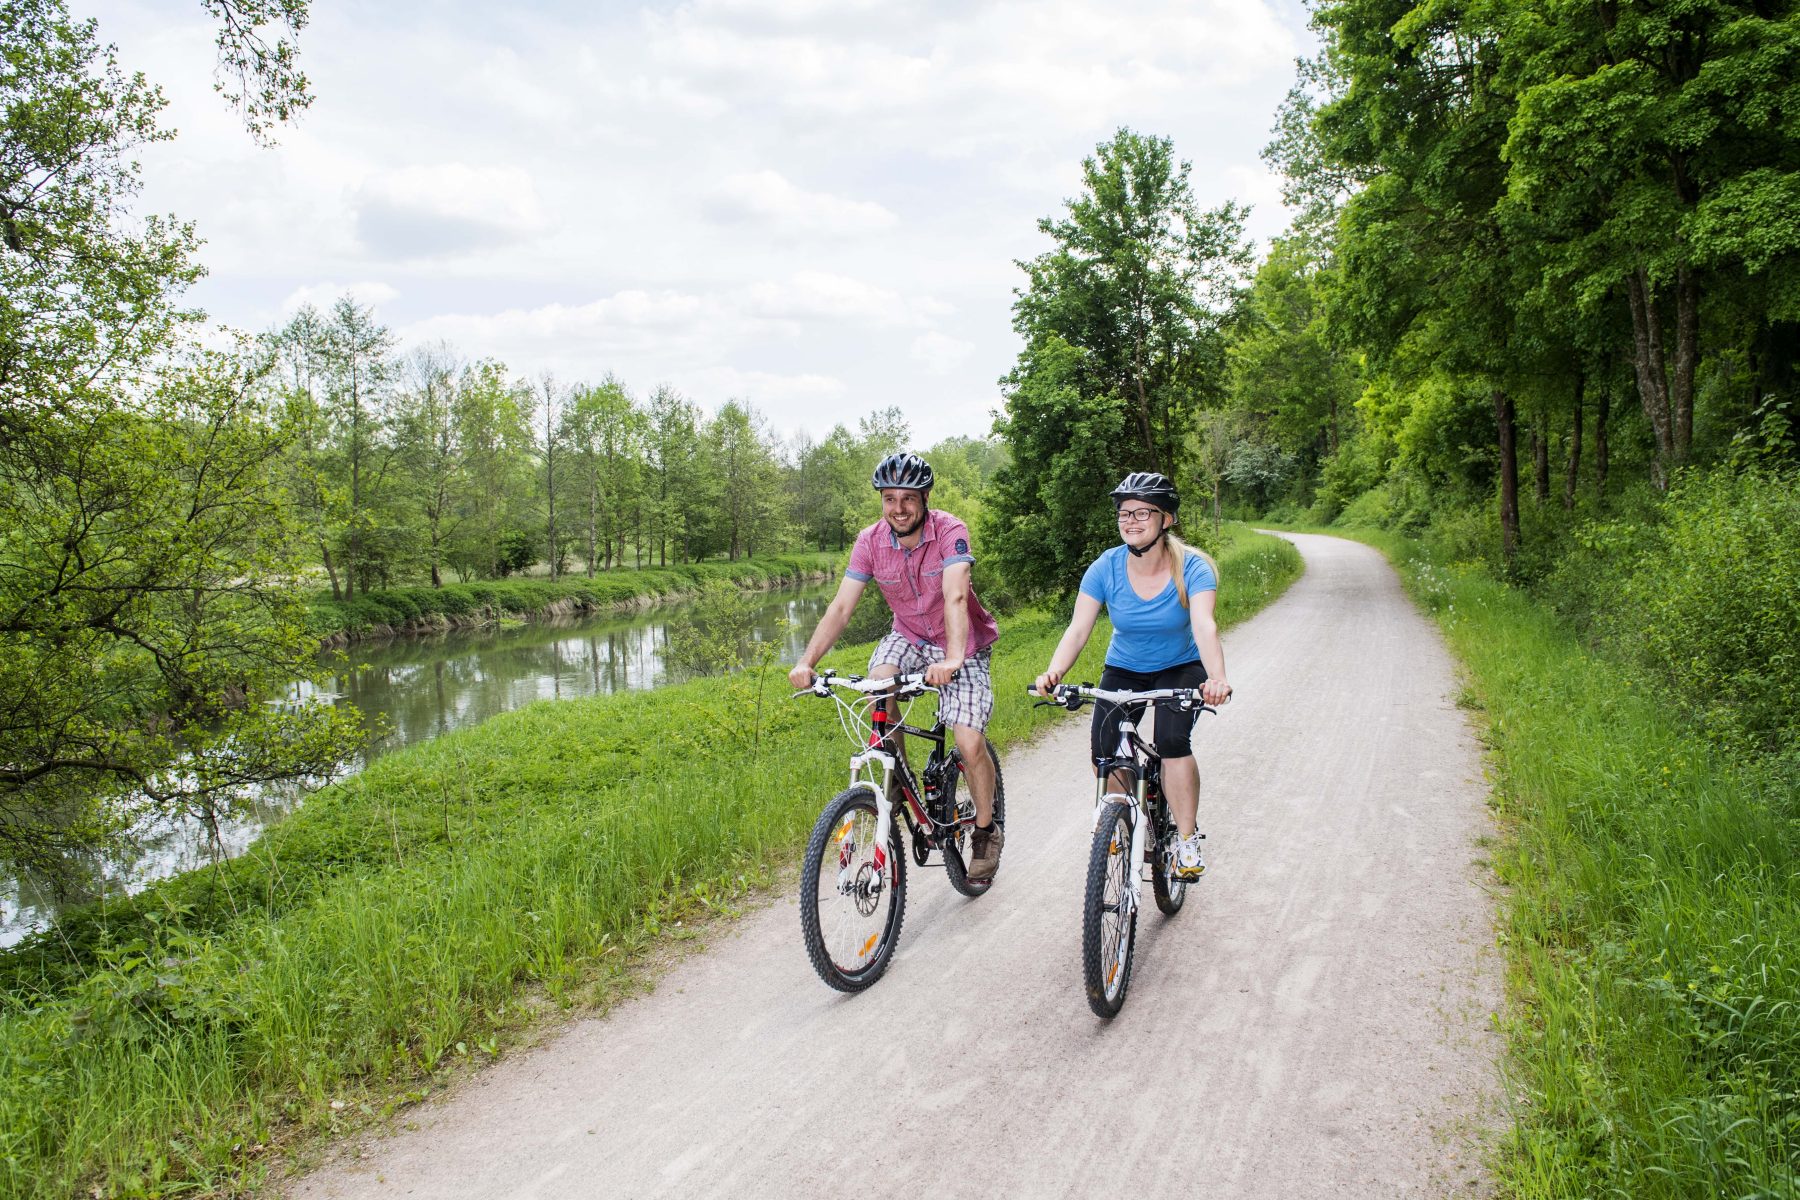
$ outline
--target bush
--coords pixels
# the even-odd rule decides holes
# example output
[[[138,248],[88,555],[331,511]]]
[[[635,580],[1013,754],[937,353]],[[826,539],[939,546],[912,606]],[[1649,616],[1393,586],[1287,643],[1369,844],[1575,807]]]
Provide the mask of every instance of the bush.
[[[1727,742],[1773,751],[1800,740],[1800,476],[1755,471],[1743,474],[1717,470],[1683,477],[1662,507],[1665,519],[1633,557],[1606,624],[1613,635],[1637,652],[1638,661],[1674,694],[1700,708],[1709,730]]]
[[[839,644],[855,644],[878,641],[892,629],[893,615],[879,587],[872,584],[865,589],[843,635],[839,639]]]
[[[754,638],[757,607],[744,592],[728,582],[715,579],[703,584],[699,598],[668,627],[664,658],[672,670],[684,676],[721,673],[744,665],[750,654]]]

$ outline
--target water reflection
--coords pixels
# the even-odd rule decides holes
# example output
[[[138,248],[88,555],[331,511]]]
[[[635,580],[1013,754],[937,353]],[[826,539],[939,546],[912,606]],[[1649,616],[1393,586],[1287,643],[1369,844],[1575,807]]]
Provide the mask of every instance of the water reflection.
[[[383,754],[543,699],[557,700],[655,687],[671,681],[663,660],[668,626],[682,611],[678,605],[633,615],[457,632],[358,645],[321,658],[329,675],[321,686],[297,684],[292,698],[354,705],[375,731],[352,770]],[[220,823],[220,847],[213,847],[197,822],[165,822],[145,830],[121,853],[85,856],[55,892],[31,878],[0,880],[0,946],[10,945],[47,922],[62,905],[84,903],[104,894],[138,891],[149,882],[206,864],[221,848],[227,856],[240,853],[295,801],[292,795],[266,794],[241,818]],[[771,594],[757,612],[756,635],[761,642],[779,641],[785,662],[798,655],[836,585]]]

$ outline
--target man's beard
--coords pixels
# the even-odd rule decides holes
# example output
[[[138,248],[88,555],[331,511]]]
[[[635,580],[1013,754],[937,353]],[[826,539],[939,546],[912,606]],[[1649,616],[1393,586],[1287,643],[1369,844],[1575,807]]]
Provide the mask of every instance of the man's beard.
[[[922,510],[920,516],[909,528],[901,529],[890,518],[888,522],[891,530],[896,538],[902,538],[909,537],[919,529],[928,515],[928,510]]]

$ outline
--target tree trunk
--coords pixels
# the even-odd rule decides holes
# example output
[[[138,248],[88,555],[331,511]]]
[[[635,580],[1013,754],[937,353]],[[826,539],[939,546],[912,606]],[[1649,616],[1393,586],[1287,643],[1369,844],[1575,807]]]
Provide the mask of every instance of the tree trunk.
[[[1509,568],[1513,563],[1519,547],[1518,481],[1515,413],[1512,398],[1504,389],[1496,388],[1492,394],[1500,454],[1500,511],[1503,558]]]
[[[1567,466],[1563,496],[1563,507],[1568,511],[1573,511],[1575,504],[1582,447],[1585,373],[1579,369],[1576,376],[1573,403],[1573,413],[1568,447]]]
[[[1686,462],[1691,447],[1695,382],[1699,353],[1699,323],[1700,287],[1692,267],[1678,267],[1676,294],[1676,341],[1671,402],[1673,463],[1677,468]]]
[[[1611,402],[1611,375],[1597,400],[1595,424],[1595,490],[1597,503],[1603,505],[1609,465],[1608,419]]]
[[[322,539],[320,545],[324,567],[329,576],[334,601],[343,601],[345,597],[328,547]]]
[[[549,450],[546,456],[547,509],[547,523],[549,574],[552,581],[559,578],[559,558],[556,520],[554,452]]]
[[[595,560],[598,547],[598,495],[597,474],[592,468],[592,462],[590,457],[590,479],[586,547],[586,576],[591,579],[596,572]]]
[[[1547,502],[1550,492],[1549,448],[1547,430],[1542,425],[1532,428],[1532,442],[1534,477],[1534,499],[1540,503]]]
[[[1641,402],[1655,437],[1655,451],[1652,461],[1652,483],[1660,490],[1668,490],[1670,464],[1674,456],[1673,433],[1668,380],[1662,343],[1661,322],[1645,271],[1640,267],[1628,277],[1628,295],[1633,322],[1634,366]]]
[[[356,587],[356,575],[359,563],[361,495],[360,490],[360,427],[361,423],[360,398],[356,376],[353,371],[350,384],[351,422],[350,454],[351,470],[350,522],[345,557],[345,598],[354,598]]]

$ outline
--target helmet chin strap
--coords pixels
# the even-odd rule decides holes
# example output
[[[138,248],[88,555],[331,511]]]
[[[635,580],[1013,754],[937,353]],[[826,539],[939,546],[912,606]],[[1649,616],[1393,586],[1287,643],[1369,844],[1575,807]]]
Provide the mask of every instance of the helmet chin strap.
[[[1133,557],[1142,557],[1156,547],[1163,539],[1167,531],[1165,527],[1159,529],[1155,537],[1141,549],[1126,542],[1126,547]]]

